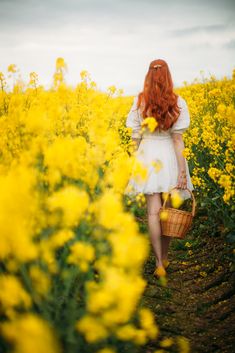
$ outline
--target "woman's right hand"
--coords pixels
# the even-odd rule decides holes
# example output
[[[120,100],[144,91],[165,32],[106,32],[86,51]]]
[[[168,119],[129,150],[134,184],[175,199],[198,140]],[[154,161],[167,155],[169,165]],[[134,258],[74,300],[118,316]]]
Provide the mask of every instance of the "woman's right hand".
[[[179,172],[177,182],[176,188],[185,189],[187,188],[187,181],[186,172],[187,171],[183,170]]]

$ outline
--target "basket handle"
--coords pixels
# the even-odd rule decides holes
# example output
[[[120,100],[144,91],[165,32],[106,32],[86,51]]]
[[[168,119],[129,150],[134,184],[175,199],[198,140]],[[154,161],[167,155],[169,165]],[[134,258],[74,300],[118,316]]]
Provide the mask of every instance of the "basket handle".
[[[195,214],[195,209],[196,203],[195,198],[191,190],[187,188],[184,189],[186,190],[191,194],[193,202],[192,205],[192,215],[194,218]],[[174,189],[179,189],[175,187],[174,187],[172,188],[171,188],[167,194],[167,197],[165,199],[162,208],[163,206],[163,210],[165,209],[165,205],[168,199],[169,195],[170,192]]]

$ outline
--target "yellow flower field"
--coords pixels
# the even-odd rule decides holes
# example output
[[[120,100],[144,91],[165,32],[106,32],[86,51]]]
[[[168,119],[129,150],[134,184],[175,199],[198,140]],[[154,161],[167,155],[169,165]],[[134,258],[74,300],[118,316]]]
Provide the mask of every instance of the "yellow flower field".
[[[133,201],[142,208],[143,198],[140,194],[136,200],[128,200],[123,194],[134,163],[133,147],[129,129],[125,127],[125,120],[132,102],[132,97],[124,97],[122,91],[111,85],[105,93],[99,91],[87,72],[81,71],[81,82],[74,88],[66,85],[64,77],[67,63],[58,57],[51,90],[46,90],[40,85],[37,73],[31,73],[28,84],[17,78],[17,67],[9,64],[8,70],[12,77],[6,82],[4,75],[0,72],[0,117],[1,121],[0,160],[0,289],[0,336],[1,344],[7,352],[10,344],[16,353],[41,352],[78,352],[114,353],[123,352],[124,347],[131,353],[150,340],[158,342],[159,327],[150,308],[138,306],[147,282],[142,275],[142,269],[150,249],[149,239],[140,232],[137,222],[128,208]],[[234,100],[235,70],[232,79],[225,78],[220,81],[213,77],[207,82],[190,84],[176,90],[185,98],[189,106],[192,124],[185,134],[185,155],[188,160],[198,202],[210,222],[216,216],[215,229],[222,226],[226,234],[231,231],[231,215],[234,210],[234,154],[235,136],[234,127],[235,115]],[[175,348],[187,352],[189,348],[186,341],[182,344],[175,341]],[[167,347],[173,344],[170,338],[159,346]]]

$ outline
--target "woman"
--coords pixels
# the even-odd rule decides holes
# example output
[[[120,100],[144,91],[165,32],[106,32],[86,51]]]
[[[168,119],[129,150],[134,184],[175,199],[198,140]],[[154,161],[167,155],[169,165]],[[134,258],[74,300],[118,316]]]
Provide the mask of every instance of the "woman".
[[[185,147],[183,142],[182,133],[190,126],[190,118],[188,108],[184,99],[173,92],[173,84],[170,72],[167,64],[164,60],[158,59],[151,62],[145,79],[143,91],[134,97],[134,101],[126,120],[126,127],[132,128],[132,138],[135,143],[136,149],[135,153],[136,157],[147,170],[147,180],[136,182],[136,178],[131,176],[124,194],[134,196],[142,192],[146,197],[147,208],[148,224],[151,240],[156,258],[156,268],[153,275],[160,276],[165,276],[166,272],[165,268],[170,264],[167,258],[169,244],[172,237],[161,235],[161,230],[159,214],[159,210],[162,205],[163,197],[163,192],[169,192],[172,187],[179,189],[180,196],[184,200],[191,197],[190,193],[186,189],[194,190],[190,176],[187,161],[183,156],[182,152]],[[147,129],[142,129],[142,123],[146,117],[152,117],[157,121],[157,126],[154,133]]]

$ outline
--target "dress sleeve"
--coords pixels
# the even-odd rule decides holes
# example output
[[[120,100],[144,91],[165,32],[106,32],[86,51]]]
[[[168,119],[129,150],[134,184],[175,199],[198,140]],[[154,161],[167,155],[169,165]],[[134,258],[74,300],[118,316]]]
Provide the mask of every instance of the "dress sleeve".
[[[179,106],[181,107],[181,111],[179,116],[177,120],[173,125],[170,130],[171,133],[183,133],[189,127],[190,123],[190,116],[187,104],[185,100],[181,97]]]
[[[132,135],[131,133],[132,138],[141,138],[140,129],[141,131],[141,123],[139,113],[137,107],[137,103],[138,97],[136,96],[135,95],[134,100],[132,106],[128,114],[126,121],[126,127],[128,127],[132,128]]]

